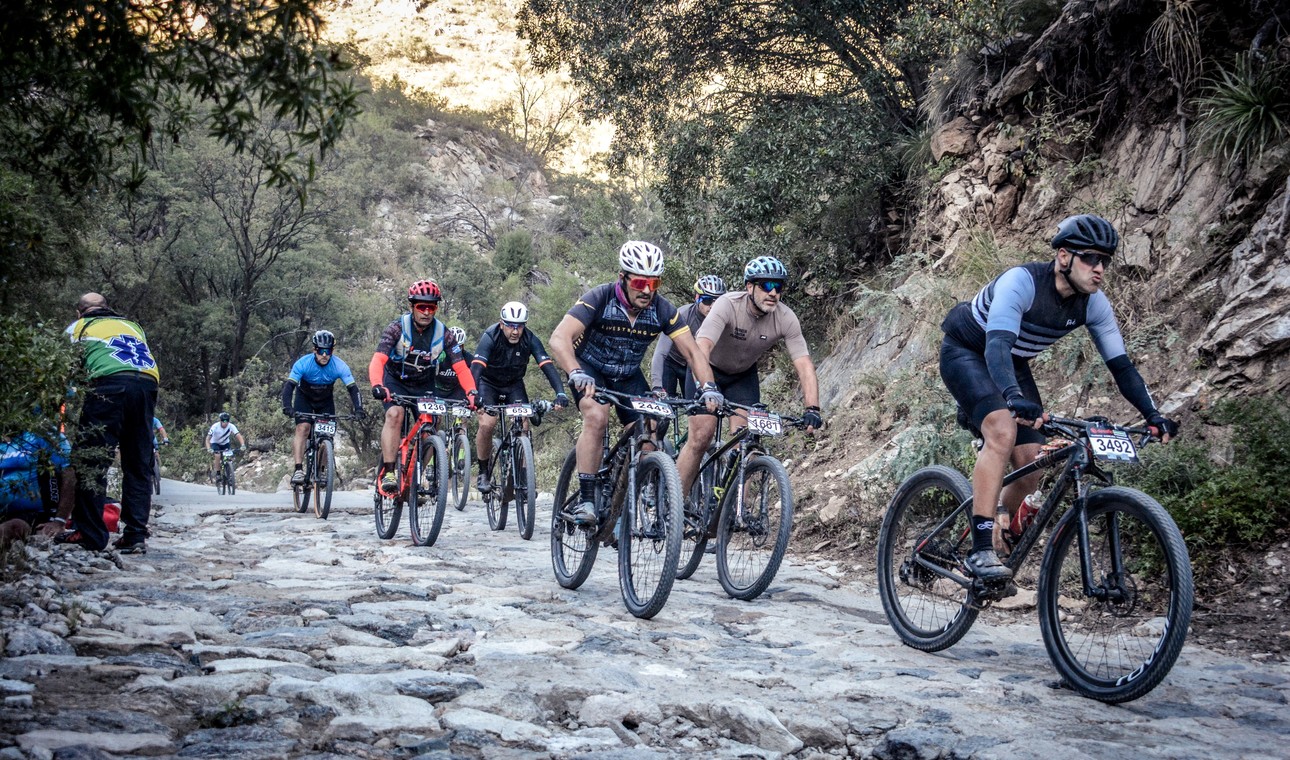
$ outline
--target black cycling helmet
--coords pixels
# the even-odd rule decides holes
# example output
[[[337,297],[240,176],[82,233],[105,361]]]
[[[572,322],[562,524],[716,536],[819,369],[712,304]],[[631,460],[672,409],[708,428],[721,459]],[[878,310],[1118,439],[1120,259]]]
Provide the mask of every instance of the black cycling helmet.
[[[332,349],[335,344],[335,336],[330,331],[324,330],[320,330],[314,333],[312,340],[314,346],[319,349]]]
[[[694,285],[694,294],[697,296],[710,296],[714,297],[719,296],[727,292],[727,286],[723,279],[716,275],[709,274],[701,276],[697,279]]]
[[[231,419],[231,415],[226,412],[221,412],[219,415],[219,421],[228,421]]]
[[[1051,243],[1054,249],[1065,248],[1069,250],[1081,250],[1090,249],[1113,255],[1118,245],[1119,237],[1116,231],[1109,221],[1099,216],[1088,214],[1081,214],[1068,217],[1059,223],[1058,230]]]

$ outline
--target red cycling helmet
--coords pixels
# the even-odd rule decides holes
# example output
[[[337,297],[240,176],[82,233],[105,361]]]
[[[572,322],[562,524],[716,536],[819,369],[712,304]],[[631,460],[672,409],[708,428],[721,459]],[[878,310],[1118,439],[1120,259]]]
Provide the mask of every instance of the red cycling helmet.
[[[429,279],[425,279],[417,282],[410,286],[408,292],[408,298],[409,302],[436,302],[440,301],[442,296],[441,291],[437,283],[433,280]]]

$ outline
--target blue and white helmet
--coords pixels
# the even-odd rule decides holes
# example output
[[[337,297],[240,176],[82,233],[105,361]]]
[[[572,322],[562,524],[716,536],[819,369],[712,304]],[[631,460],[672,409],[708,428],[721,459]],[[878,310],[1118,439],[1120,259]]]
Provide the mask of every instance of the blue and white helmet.
[[[623,272],[652,277],[657,277],[662,275],[664,268],[663,252],[654,244],[642,241],[628,241],[620,248],[619,255],[620,268]]]
[[[760,256],[751,260],[745,265],[744,278],[745,283],[753,282],[761,280],[784,280],[788,278],[789,274],[782,262],[772,256]]]
[[[515,301],[511,301],[503,305],[500,312],[500,317],[502,321],[522,324],[527,322],[528,314],[526,305],[521,302]]]

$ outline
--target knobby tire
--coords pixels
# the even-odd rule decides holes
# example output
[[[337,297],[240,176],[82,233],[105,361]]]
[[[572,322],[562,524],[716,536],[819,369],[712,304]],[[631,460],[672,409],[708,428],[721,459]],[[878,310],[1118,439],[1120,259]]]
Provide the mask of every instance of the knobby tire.
[[[509,453],[501,451],[501,441],[495,437],[493,442],[490,478],[491,487],[485,499],[490,528],[494,531],[503,531],[507,523],[508,511],[508,501],[505,497],[505,492],[509,485]]]
[[[739,515],[739,488],[725,493],[717,539],[717,568],[719,582],[730,597],[747,601],[754,599],[763,593],[774,579],[785,555],[791,535],[794,508],[792,491],[787,472],[779,460],[765,454],[749,458],[744,471],[742,494],[742,516]]]
[[[664,452],[652,451],[641,454],[637,469],[636,492],[626,499],[618,538],[620,590],[626,607],[637,618],[648,619],[654,617],[664,607],[674,583],[681,547],[684,518],[679,476],[674,462]]]
[[[377,537],[386,540],[391,539],[396,534],[402,510],[402,503],[398,496],[393,497],[387,496],[382,492],[379,485],[383,473],[381,472],[382,458],[378,453],[375,472],[377,476],[374,488],[374,512]]]
[[[577,503],[580,497],[577,480],[576,461],[576,450],[571,450],[564,463],[557,481],[552,510],[551,535],[551,553],[553,570],[557,581],[562,588],[577,589],[585,582],[594,564],[599,546],[593,539],[593,531],[576,525],[562,516],[565,511]]]
[[[1084,594],[1077,522],[1063,518],[1050,541],[1041,566],[1038,600],[1041,633],[1049,656],[1067,684],[1081,695],[1113,705],[1136,699],[1155,688],[1171,669],[1181,651],[1190,621],[1194,595],[1192,571],[1186,546],[1175,521],[1157,501],[1140,491],[1114,486],[1093,492],[1087,500],[1091,570],[1095,588],[1111,592],[1106,600]],[[1122,573],[1116,573],[1111,559],[1117,545]]]
[[[534,529],[537,488],[532,443],[529,437],[527,435],[518,437],[512,450],[513,458],[512,474],[515,485],[514,494],[515,512],[521,537],[525,540],[531,539]]]
[[[447,504],[447,487],[449,464],[444,439],[435,433],[429,436],[421,435],[417,447],[417,457],[414,473],[415,479],[409,490],[409,524],[413,543],[418,546],[432,546],[437,539],[442,525]]]
[[[454,506],[457,511],[462,511],[466,507],[471,486],[470,479],[471,463],[471,443],[465,432],[458,432],[453,439],[451,471],[452,495]]]
[[[328,518],[333,494],[335,474],[335,459],[332,439],[322,439],[318,443],[315,459],[315,470],[313,479],[314,493],[314,509],[316,516],[324,520]]]
[[[961,639],[976,620],[979,610],[969,604],[969,590],[915,562],[916,557],[964,576],[967,571],[963,563],[972,548],[968,509],[960,507],[971,498],[971,488],[966,478],[956,470],[938,465],[919,469],[899,486],[889,504],[881,526],[878,542],[878,586],[883,607],[890,624],[904,643],[921,651],[932,652],[943,650]],[[953,513],[954,517],[947,527],[935,533],[933,529]]]
[[[699,566],[709,541],[708,533],[712,515],[720,507],[714,491],[716,472],[719,463],[715,460],[700,470],[691,488],[685,511],[681,557],[676,575],[677,579],[685,580],[691,577]],[[709,447],[710,454],[716,447]]]

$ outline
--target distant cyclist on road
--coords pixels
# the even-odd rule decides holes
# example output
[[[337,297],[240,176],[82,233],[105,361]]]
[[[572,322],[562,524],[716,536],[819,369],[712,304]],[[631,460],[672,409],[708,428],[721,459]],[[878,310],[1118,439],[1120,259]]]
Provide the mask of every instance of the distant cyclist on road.
[[[756,405],[761,399],[757,362],[782,340],[796,371],[804,399],[806,431],[810,433],[822,426],[816,372],[796,314],[781,299],[787,288],[789,273],[782,262],[771,256],[759,256],[749,261],[744,268],[744,291],[728,293],[717,300],[698,331],[697,342],[701,354],[708,359],[717,386],[726,399],[745,405]],[[683,493],[688,493],[697,475],[702,458],[716,431],[717,418],[702,410],[691,415],[687,440],[677,460]],[[732,432],[747,424],[744,416],[731,416],[730,425]],[[689,374],[686,380],[687,394],[693,394],[696,380]]]
[[[654,351],[651,363],[651,386],[657,396],[680,397],[685,385],[685,377],[688,366],[682,353],[667,335],[660,335]],[[726,283],[718,275],[708,274],[699,277],[693,285],[694,301],[677,309],[680,321],[689,327],[691,334],[697,336],[699,328],[719,297],[727,292]]]
[[[357,385],[347,364],[334,354],[335,336],[328,330],[319,330],[312,336],[313,352],[300,357],[293,365],[281,389],[282,414],[295,418],[296,423],[293,441],[294,470],[291,480],[292,485],[303,485],[306,480],[303,468],[304,452],[312,422],[295,417],[299,413],[335,415],[335,404],[333,394],[334,383],[340,379],[348,392],[355,415],[362,417],[363,409]]]
[[[996,504],[1000,514],[1015,512],[1025,495],[1034,489],[1043,473],[1018,480],[1001,493],[1002,480],[1009,462],[1016,468],[1034,461],[1045,438],[1038,430],[1047,419],[1029,362],[1061,337],[1085,325],[1122,394],[1160,434],[1165,443],[1178,432],[1178,425],[1159,413],[1142,378],[1130,359],[1110,303],[1100,288],[1118,245],[1118,235],[1110,222],[1098,216],[1083,214],[1064,218],[1050,244],[1056,253],[1053,261],[1033,262],[1009,269],[982,288],[971,302],[959,302],[941,323],[944,334],[940,355],[940,374],[964,417],[981,433],[985,444],[977,458],[973,474],[973,552],[966,558],[969,569],[982,580],[1003,581],[1011,577],[1011,570],[1002,564],[993,547]]]
[[[231,415],[226,412],[221,412],[217,422],[210,427],[207,437],[207,448],[213,454],[212,473],[212,481],[221,470],[221,452],[231,448],[233,437],[237,439],[239,447],[245,448],[246,444],[244,438],[236,426],[231,423]]]
[[[170,441],[169,436],[159,418],[154,416],[152,421],[153,437],[153,445],[154,449],[162,445],[169,445]]]
[[[531,359],[543,371],[555,394],[555,406],[565,408],[569,400],[563,389],[557,369],[537,335],[527,328],[528,310],[525,304],[513,300],[502,307],[499,322],[486,330],[478,343],[471,368],[484,406],[512,403],[528,403],[529,399],[523,378]],[[488,478],[488,468],[492,454],[492,437],[498,421],[496,416],[486,413],[480,416],[476,440],[476,455],[479,466],[477,488],[483,493],[491,488]]]
[[[373,396],[384,403],[385,418],[381,434],[382,465],[378,486],[385,495],[394,496],[399,488],[395,465],[405,409],[392,401],[392,395],[425,396],[434,394],[441,354],[445,354],[471,409],[478,408],[478,394],[461,346],[455,337],[436,316],[442,297],[441,289],[433,279],[419,280],[408,288],[408,299],[411,310],[389,324],[383,332],[369,366],[369,375]]]
[[[595,401],[593,396],[597,386],[624,393],[647,396],[651,388],[640,368],[645,352],[658,334],[667,334],[677,346],[700,383],[700,400],[714,411],[723,401],[705,357],[698,349],[687,325],[681,322],[674,305],[657,293],[664,267],[663,252],[649,242],[629,241],[619,249],[620,272],[617,281],[592,288],[575,302],[551,336],[551,352],[560,366],[568,375],[572,393],[584,420],[576,445],[580,500],[569,516],[582,525],[595,525],[599,520],[594,508],[595,477],[600,463],[602,441],[608,422],[608,406]],[[625,425],[640,419],[640,415],[619,410],[619,420]]]

